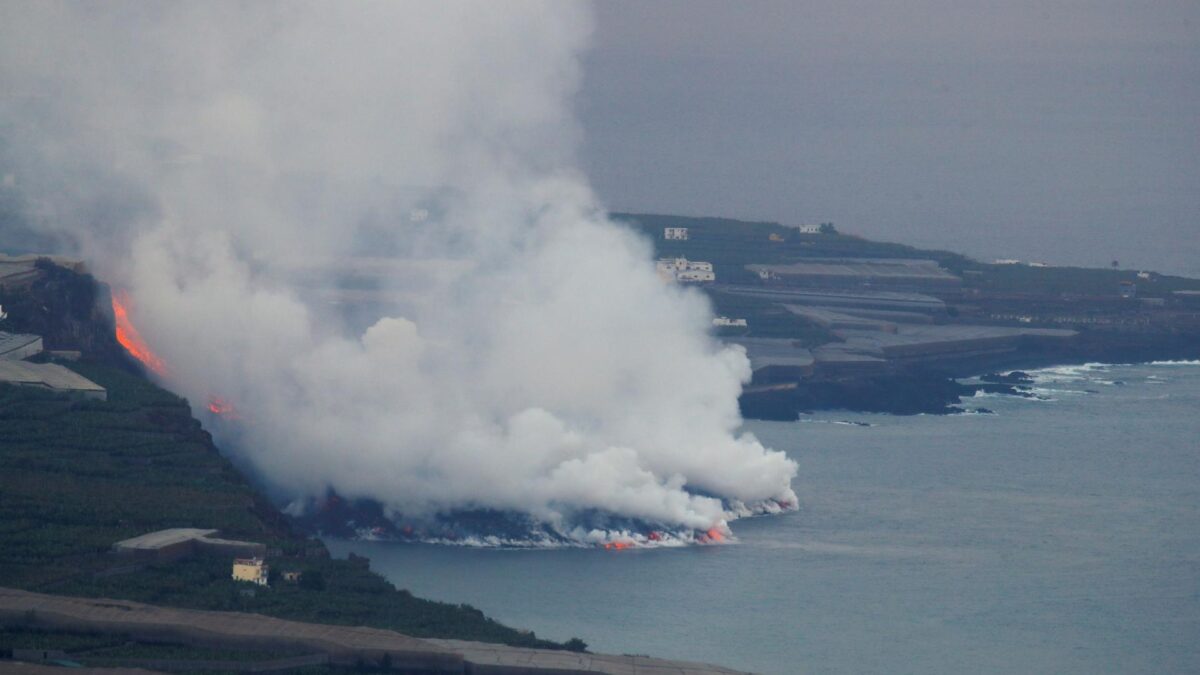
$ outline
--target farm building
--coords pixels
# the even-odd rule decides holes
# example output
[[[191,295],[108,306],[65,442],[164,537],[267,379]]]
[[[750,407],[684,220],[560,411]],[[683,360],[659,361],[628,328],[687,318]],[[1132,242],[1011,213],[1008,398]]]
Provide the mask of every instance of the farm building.
[[[786,285],[829,288],[838,287],[878,287],[911,289],[934,288],[954,288],[961,285],[961,279],[938,265],[936,261],[917,259],[869,259],[848,258],[844,259],[816,259],[784,265],[748,265],[747,269],[765,280],[774,280]]]
[[[214,529],[184,528],[173,528],[145,534],[118,542],[114,546],[114,550],[119,554],[157,561],[174,561],[200,554],[252,557],[263,557],[266,553],[266,546],[260,543],[220,539],[214,537],[219,531]]]
[[[658,260],[656,264],[656,271],[664,281],[689,282],[710,282],[715,280],[712,262],[692,261],[682,257],[677,258],[666,258]]]
[[[43,341],[41,336],[28,334],[17,334],[0,331],[0,359],[17,360],[29,358],[43,351]]]
[[[81,397],[106,401],[107,393],[103,387],[65,367],[57,364],[32,363],[24,361],[0,358],[0,382],[21,386],[32,386]]]

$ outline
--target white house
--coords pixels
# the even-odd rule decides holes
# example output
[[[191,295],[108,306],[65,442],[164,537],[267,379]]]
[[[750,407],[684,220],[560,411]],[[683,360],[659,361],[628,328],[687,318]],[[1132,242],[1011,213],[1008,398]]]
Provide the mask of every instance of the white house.
[[[246,559],[238,558],[234,560],[232,568],[232,580],[251,582],[258,585],[264,586],[268,586],[269,570],[269,565],[265,564],[263,560],[259,558],[254,558]]]
[[[658,274],[664,281],[687,282],[710,282],[715,280],[712,263],[701,261],[690,261],[682,257],[666,258],[658,260],[656,264],[656,270]]]
[[[799,233],[806,234],[821,234],[821,226],[818,224],[802,224],[795,226]]]
[[[724,316],[716,316],[712,321],[713,326],[718,327],[747,327],[748,325],[746,318],[732,318]]]
[[[669,240],[688,240],[689,236],[687,227],[666,227],[664,230],[664,239]]]

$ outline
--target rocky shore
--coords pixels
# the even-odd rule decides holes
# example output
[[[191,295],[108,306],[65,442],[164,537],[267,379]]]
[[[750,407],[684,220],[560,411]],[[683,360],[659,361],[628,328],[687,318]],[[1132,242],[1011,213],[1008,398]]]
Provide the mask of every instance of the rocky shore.
[[[1200,335],[1186,332],[1170,333],[1126,333],[1085,331],[1061,344],[1028,345],[1010,352],[953,356],[917,361],[887,360],[877,371],[863,374],[828,372],[797,376],[792,381],[779,381],[779,372],[756,368],[755,379],[738,400],[746,418],[784,421],[796,419],[799,414],[825,410],[842,410],[903,415],[924,414],[952,414],[966,412],[962,402],[979,392],[1019,396],[1031,396],[1024,386],[1030,383],[1017,374],[1023,370],[1093,362],[1110,363],[1139,363],[1160,360],[1187,360],[1200,358]],[[962,382],[977,377],[978,382]]]

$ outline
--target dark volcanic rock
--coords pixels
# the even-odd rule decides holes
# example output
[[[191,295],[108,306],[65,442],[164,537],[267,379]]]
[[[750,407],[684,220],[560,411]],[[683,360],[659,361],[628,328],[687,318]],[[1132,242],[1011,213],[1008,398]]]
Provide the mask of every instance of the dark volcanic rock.
[[[4,331],[41,335],[47,350],[77,350],[89,359],[133,370],[138,368],[116,340],[113,321],[109,288],[90,275],[77,272],[55,264],[47,258],[36,262],[38,276],[32,283],[19,289],[0,289],[0,302],[10,316],[4,323]]]
[[[983,382],[1013,385],[1032,385],[1033,381],[1029,374],[1023,371],[1017,370],[1006,374],[998,373],[988,373],[979,377]]]
[[[978,389],[974,386],[962,384],[952,379],[933,375],[903,374],[829,380],[814,380],[801,382],[792,387],[744,393],[739,401],[742,413],[746,418],[788,421],[796,419],[798,413],[826,409],[841,409],[862,412],[877,412],[906,415],[921,414],[949,414],[955,412],[954,405],[960,403],[963,397],[972,396]]]

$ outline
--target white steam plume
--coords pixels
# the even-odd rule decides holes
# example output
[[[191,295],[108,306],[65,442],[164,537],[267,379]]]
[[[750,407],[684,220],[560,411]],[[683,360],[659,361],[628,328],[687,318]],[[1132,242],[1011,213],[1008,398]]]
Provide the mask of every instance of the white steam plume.
[[[579,528],[578,514],[599,512],[679,532],[707,530],[743,513],[794,507],[794,462],[741,433],[737,397],[750,372],[744,353],[709,338],[710,310],[702,294],[664,285],[654,276],[649,243],[606,220],[573,160],[578,131],[568,105],[581,77],[578,56],[591,34],[588,8],[574,3],[38,3],[0,4],[0,158],[33,208],[30,217],[43,232],[67,232],[103,277],[129,292],[138,329],[169,366],[168,383],[197,403],[216,393],[236,404],[244,421],[230,448],[285,496],[318,497],[331,488],[343,496],[371,498],[408,518],[483,508],[526,515],[568,541],[610,540],[625,534]],[[326,302],[327,292],[367,266],[384,317],[357,335]]]

